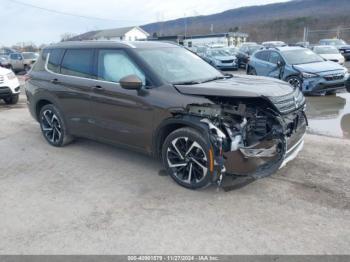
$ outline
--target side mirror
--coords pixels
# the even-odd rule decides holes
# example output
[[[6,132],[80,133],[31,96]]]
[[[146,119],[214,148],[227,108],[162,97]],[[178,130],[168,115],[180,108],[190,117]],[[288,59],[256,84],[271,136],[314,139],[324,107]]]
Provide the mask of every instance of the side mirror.
[[[277,64],[278,67],[283,67],[284,66],[284,62],[282,61],[278,61]]]
[[[143,84],[142,80],[137,76],[135,75],[131,75],[121,78],[119,82],[122,88],[129,90],[138,90],[142,88]]]

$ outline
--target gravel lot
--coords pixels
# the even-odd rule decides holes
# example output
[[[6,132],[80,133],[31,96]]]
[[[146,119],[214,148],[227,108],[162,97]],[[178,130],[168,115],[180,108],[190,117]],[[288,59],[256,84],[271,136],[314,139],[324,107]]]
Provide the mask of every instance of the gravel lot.
[[[55,148],[48,145],[41,136],[38,124],[29,116],[23,95],[18,105],[9,107],[0,102],[0,254],[129,254],[136,253],[157,254],[350,254],[350,140],[307,135],[305,148],[296,160],[274,175],[233,191],[225,192],[214,187],[199,191],[192,191],[181,188],[168,177],[159,175],[161,164],[147,156],[86,140],[79,140],[64,148]]]

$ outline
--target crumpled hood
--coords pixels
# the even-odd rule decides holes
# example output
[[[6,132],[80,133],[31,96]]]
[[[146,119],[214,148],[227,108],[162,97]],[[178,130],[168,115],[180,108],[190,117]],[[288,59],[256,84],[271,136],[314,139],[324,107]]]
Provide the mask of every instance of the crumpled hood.
[[[322,62],[312,63],[296,65],[292,66],[296,69],[302,72],[313,73],[317,73],[331,71],[342,70],[346,69],[344,67],[334,62],[330,61],[324,61]]]
[[[227,79],[218,80],[200,84],[188,85],[175,85],[176,88],[180,93],[192,95],[214,96],[227,97],[259,97],[263,96],[268,97],[281,96],[289,94],[293,91],[292,87],[288,83],[272,78],[244,75],[240,76],[236,75],[234,77]]]
[[[237,58],[234,56],[213,56],[214,59],[221,61],[233,60]]]

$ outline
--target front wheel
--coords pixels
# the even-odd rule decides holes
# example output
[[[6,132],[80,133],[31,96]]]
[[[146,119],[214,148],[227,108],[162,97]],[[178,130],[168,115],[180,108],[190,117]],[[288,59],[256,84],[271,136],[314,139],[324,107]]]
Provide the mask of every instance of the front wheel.
[[[19,99],[19,94],[16,94],[12,95],[10,97],[4,98],[5,103],[9,105],[13,105],[18,103]]]
[[[286,80],[289,84],[295,88],[297,88],[302,91],[302,79],[300,77],[296,76],[290,76],[292,77],[288,77]]]
[[[68,135],[67,128],[64,121],[62,116],[58,109],[52,104],[45,105],[40,111],[39,119],[41,130],[44,137],[48,143],[56,147],[61,147],[67,144],[72,141],[72,136]]]
[[[163,163],[169,175],[181,186],[192,189],[199,189],[208,186],[211,182],[211,178],[210,165],[214,164],[209,162],[214,160],[212,158],[212,153],[210,153],[210,143],[207,142],[199,132],[191,128],[181,128],[171,133],[165,140],[162,150],[162,155]]]

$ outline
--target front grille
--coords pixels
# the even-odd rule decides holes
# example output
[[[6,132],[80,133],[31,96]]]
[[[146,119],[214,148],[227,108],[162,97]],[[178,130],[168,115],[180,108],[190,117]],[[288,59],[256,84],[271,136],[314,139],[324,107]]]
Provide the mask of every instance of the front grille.
[[[287,95],[276,97],[269,97],[269,98],[279,111],[283,114],[287,114],[299,108],[305,104],[305,98],[301,91],[300,90],[296,88],[294,91]]]
[[[1,85],[4,81],[4,76],[1,76],[0,74],[0,83]]]
[[[331,59],[330,61],[338,63],[340,61],[336,59]]]
[[[324,77],[327,81],[331,81],[340,80],[344,79],[344,75],[343,73],[341,74],[335,74],[324,76]]]
[[[222,61],[222,63],[233,63],[234,60],[224,60],[226,61]]]

